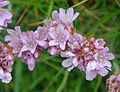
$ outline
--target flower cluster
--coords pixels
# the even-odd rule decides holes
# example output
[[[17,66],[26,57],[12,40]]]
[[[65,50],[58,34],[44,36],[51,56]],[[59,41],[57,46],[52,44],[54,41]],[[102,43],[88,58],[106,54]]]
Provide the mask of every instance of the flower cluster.
[[[43,23],[47,25],[47,27],[41,27],[39,26],[36,31],[29,31],[25,33],[25,32],[22,33],[19,26],[17,26],[16,25],[15,30],[9,29],[6,31],[11,35],[6,36],[5,39],[7,41],[12,41],[8,44],[13,47],[13,52],[15,56],[22,57],[24,62],[28,64],[28,69],[32,71],[34,69],[36,62],[39,58],[40,54],[42,50],[47,48],[51,55],[60,54],[62,58],[63,57],[67,57],[67,59],[62,62],[63,67],[68,67],[68,71],[71,71],[74,67],[78,67],[78,68],[86,73],[86,79],[89,80],[93,80],[97,75],[98,74],[102,76],[106,76],[107,75],[109,70],[111,70],[111,66],[112,66],[109,60],[110,60],[114,59],[114,55],[112,53],[108,53],[109,49],[110,48],[103,46],[105,45],[105,41],[102,38],[95,40],[95,38],[87,38],[77,33],[76,32],[75,27],[74,29],[73,21],[78,17],[79,13],[77,11],[74,15],[74,11],[73,8],[69,8],[66,12],[64,9],[60,8],[58,13],[56,10],[52,12],[52,19],[50,20],[47,19],[43,21],[45,22]]]
[[[49,41],[48,39],[49,43],[50,53],[51,55],[55,55],[57,53],[61,52],[61,51],[66,49],[66,45],[68,41],[71,36],[70,34],[74,32],[74,30],[73,21],[78,17],[79,13],[77,11],[74,15],[74,11],[73,8],[69,8],[66,13],[65,10],[61,8],[59,10],[59,14],[56,10],[52,12],[52,20],[44,20],[44,22],[47,26],[48,31],[49,29],[48,35],[49,33]]]
[[[0,41],[0,79],[1,79],[3,83],[9,83],[11,80],[12,79],[11,74],[12,70],[12,66],[14,63],[14,58],[12,54],[12,48],[10,46],[6,45]]]
[[[86,80],[93,80],[97,75],[98,74],[102,76],[106,76],[108,74],[108,70],[111,70],[111,63],[108,61],[114,59],[114,55],[112,53],[108,53],[109,49],[108,47],[104,47],[105,42],[104,41],[103,39],[99,39],[95,40],[94,38],[88,39],[79,35],[79,34],[74,33],[72,39],[76,39],[75,40],[72,44],[71,42],[73,40],[69,39],[72,40],[69,42],[68,43],[69,48],[70,46],[69,51],[61,52],[61,56],[64,57],[68,57],[68,59],[67,59],[62,62],[62,64],[64,67],[69,67],[68,70],[69,71],[73,69],[74,67],[78,67],[78,68],[86,73]]]
[[[116,72],[108,78],[106,82],[106,86],[109,92],[119,92],[120,90],[120,73],[118,72]]]
[[[114,59],[114,55],[112,53],[108,53],[109,49],[108,47],[104,47],[105,43],[105,41],[101,38],[96,40],[93,38],[87,39],[89,38],[84,37],[81,35],[76,33],[74,29],[73,21],[78,17],[79,13],[77,12],[74,14],[73,8],[69,8],[65,14],[65,9],[60,8],[59,13],[56,10],[52,12],[52,19],[54,20],[45,20],[44,22],[49,30],[49,34],[51,38],[49,41],[49,45],[51,49],[51,55],[53,55],[56,53],[61,53],[59,54],[63,57],[67,57],[67,59],[62,62],[63,67],[69,67],[68,70],[69,71],[71,71],[74,67],[78,67],[81,70],[85,72],[86,72],[86,79],[89,80],[93,80],[97,75],[98,74],[102,76],[106,76],[108,74],[108,70],[111,70],[111,63],[108,61]],[[66,49],[69,48],[69,50]]]
[[[12,15],[8,10],[3,8],[5,6],[9,4],[9,1],[1,0],[0,1],[0,30],[4,29],[3,28],[3,27],[7,27],[7,23],[11,23],[12,19],[11,21]]]
[[[38,31],[34,32],[33,31],[29,31],[26,33],[23,32],[22,34],[21,30],[19,26],[17,26],[16,25],[15,30],[9,29],[6,31],[11,35],[7,35],[5,38],[6,41],[12,41],[8,44],[12,47],[13,47],[13,54],[16,56],[21,57],[26,64],[28,64],[28,69],[32,71],[34,69],[37,59],[39,59],[40,52],[44,49],[43,48],[46,44],[45,40],[44,42],[45,39],[41,40],[37,40],[41,38],[39,36],[42,34],[39,32],[39,28],[38,27]]]

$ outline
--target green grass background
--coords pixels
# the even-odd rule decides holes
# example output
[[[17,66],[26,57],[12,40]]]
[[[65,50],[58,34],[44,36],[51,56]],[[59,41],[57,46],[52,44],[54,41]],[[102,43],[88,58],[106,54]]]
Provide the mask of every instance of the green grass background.
[[[77,30],[77,32],[87,37],[88,35],[92,33],[95,38],[104,38],[106,42],[106,46],[110,47],[110,52],[114,53],[116,57],[115,59],[111,61],[112,65],[112,71],[105,77],[96,76],[98,77],[92,81],[87,81],[85,78],[85,73],[75,68],[70,72],[67,71],[67,69],[62,67],[61,62],[66,58],[62,58],[58,55],[52,56],[50,56],[46,49],[42,52],[40,57],[40,61],[36,66],[33,72],[29,71],[28,72],[27,66],[24,62],[23,64],[21,59],[16,57],[15,59],[15,63],[13,67],[13,70],[12,75],[13,79],[9,84],[5,84],[0,81],[0,92],[107,92],[106,87],[106,79],[112,74],[116,71],[119,72],[120,66],[120,7],[116,4],[115,0],[87,0],[89,1],[85,3],[83,3],[79,10],[78,7],[75,7],[74,10],[80,12],[80,16],[74,22],[74,24]],[[38,22],[51,17],[51,12],[54,10],[59,10],[59,8],[62,8],[67,9],[73,5],[75,4],[70,0],[8,0],[12,3],[10,5],[5,8],[8,8],[13,14],[12,22],[13,23],[9,24],[9,28],[15,29],[14,28],[19,18],[25,9],[26,7],[30,5],[30,7],[27,13],[24,17],[20,24],[22,32],[24,32],[30,30],[36,30],[39,25],[37,26],[28,26],[28,24]],[[0,34],[0,40],[6,43],[8,43],[4,41],[4,37],[8,34],[4,28]],[[35,14],[35,9],[38,10],[39,17],[38,15],[38,18]],[[81,0],[73,0],[77,2],[83,1]],[[46,26],[42,24],[41,24],[40,26]],[[120,0],[117,1],[120,3]]]

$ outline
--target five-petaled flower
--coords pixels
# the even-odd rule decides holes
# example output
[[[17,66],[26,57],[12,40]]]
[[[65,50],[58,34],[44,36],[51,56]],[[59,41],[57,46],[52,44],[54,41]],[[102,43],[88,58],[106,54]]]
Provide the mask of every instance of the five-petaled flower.
[[[61,25],[59,25],[56,30],[55,32],[54,30],[49,32],[50,37],[51,35],[52,40],[50,40],[49,45],[51,46],[55,46],[59,45],[59,47],[63,50],[65,50],[67,40],[69,39],[70,33],[66,30],[63,29],[65,28]]]
[[[59,16],[61,20],[64,24],[68,25],[72,24],[75,19],[79,16],[79,13],[77,11],[74,15],[74,11],[73,8],[69,8],[65,14],[65,10],[62,8],[60,8],[59,11]]]
[[[33,54],[35,52],[37,45],[36,39],[37,37],[36,33],[32,31],[30,31],[28,32],[24,34],[23,33],[21,39],[23,43],[23,47],[21,49],[22,53],[24,51],[28,51],[28,50]]]

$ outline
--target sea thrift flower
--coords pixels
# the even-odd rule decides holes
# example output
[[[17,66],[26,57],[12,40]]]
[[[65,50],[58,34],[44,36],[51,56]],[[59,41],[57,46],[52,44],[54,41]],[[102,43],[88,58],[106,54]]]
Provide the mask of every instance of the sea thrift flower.
[[[75,19],[79,16],[79,13],[77,11],[74,15],[74,11],[73,8],[69,8],[65,14],[65,10],[61,8],[59,10],[59,15],[60,19],[64,24],[68,25],[72,24]]]
[[[56,46],[52,46],[50,50],[49,51],[51,55],[55,55],[58,51],[57,47]]]
[[[9,1],[7,1],[1,0],[0,3],[0,8],[1,8],[9,4]]]
[[[95,43],[99,41],[99,39],[95,40],[94,38],[88,39],[84,37],[80,36],[82,35],[77,35],[76,33],[74,34],[73,34],[72,38],[69,39],[68,45],[70,48],[68,52],[67,51],[63,52],[61,52],[61,56],[64,57],[69,57],[66,55],[69,55],[70,59],[64,60],[62,64],[64,67],[68,67],[72,66],[73,67],[67,70],[70,70],[74,68],[74,67],[78,67],[78,68],[86,73],[86,80],[92,80],[98,75],[96,74],[100,74],[102,76],[106,76],[108,74],[108,70],[111,70],[111,66],[112,66],[110,62],[108,61],[114,59],[114,55],[111,53],[106,53],[109,51],[108,47],[106,47],[100,50],[98,47],[98,50],[95,46]],[[78,38],[79,40],[75,39]]]
[[[76,55],[69,51],[64,51],[66,52],[61,52],[61,57],[68,57],[69,59],[64,60],[62,63],[63,66],[65,67],[69,67],[68,70],[69,71],[70,71],[75,67],[77,66],[79,62],[78,63]]]
[[[28,64],[28,68],[31,72],[33,70],[36,64],[36,61],[39,59],[40,53],[43,49],[44,48],[48,47],[47,46],[47,42],[46,42],[48,38],[48,32],[46,27],[38,27],[37,31],[33,32],[34,31],[30,31],[26,33],[24,32],[22,33],[19,26],[17,26],[16,25],[15,30],[9,29],[6,31],[11,35],[6,36],[5,39],[6,41],[10,41],[12,42],[8,43],[12,48],[13,46],[13,52],[14,56],[16,56],[21,57],[26,64]]]
[[[7,23],[11,23],[12,14],[6,9],[3,9],[4,6],[9,4],[9,2],[7,1],[0,1],[0,30],[2,30],[2,27],[7,27]]]
[[[31,72],[34,68],[35,66],[35,60],[31,52],[29,51],[25,51],[27,52],[23,52],[22,56],[23,54],[23,58],[24,62],[26,62],[28,64],[28,68]]]
[[[33,54],[35,52],[37,45],[36,39],[37,37],[36,33],[32,31],[30,31],[24,34],[22,34],[21,39],[23,43],[23,47],[21,49],[22,53],[24,51],[29,51]]]
[[[28,64],[28,68],[30,71],[34,71],[33,70],[36,64],[37,59],[39,59],[40,54],[43,49],[42,47],[37,47],[36,51],[32,54],[30,51],[25,51],[23,52],[21,58],[22,56],[23,61]]]
[[[0,41],[0,79],[1,79],[3,83],[9,83],[12,79],[11,74],[12,70],[12,66],[14,62],[13,56],[12,53],[12,48],[7,45],[6,45]]]
[[[116,72],[108,78],[106,82],[106,87],[108,90],[108,92],[119,92],[120,90],[120,73],[118,72]]]
[[[50,31],[49,34],[53,40],[52,39],[49,43],[50,46],[55,46],[59,45],[62,50],[65,50],[67,40],[68,40],[70,34],[69,33],[66,29],[65,31],[64,28],[62,25],[59,25],[56,30],[57,31]]]
[[[23,46],[23,44],[21,40],[19,39],[15,39],[17,40],[14,40],[8,44],[12,47],[13,47],[13,54],[15,54],[19,57],[21,57],[22,52],[21,49]]]
[[[108,74],[108,70],[111,70],[111,63],[107,60],[111,60],[114,59],[114,55],[111,53],[106,53],[110,50],[108,49],[110,48],[106,47],[104,49],[94,55],[95,60],[92,61],[88,63],[86,73],[86,79],[90,80],[94,80],[92,79],[95,78],[97,74],[97,73],[101,75],[102,76],[106,76]]]
[[[103,49],[105,44],[104,40],[101,38],[102,39],[97,39],[94,44],[94,45],[96,48],[97,49]]]
[[[14,40],[20,40],[21,38],[21,31],[20,26],[16,26],[15,29],[16,30],[11,29],[7,29],[7,32],[11,35],[8,35],[5,37],[5,41],[14,41],[12,40],[16,41]]]
[[[23,43],[21,39],[21,34],[22,36],[20,26],[16,26],[15,29],[16,30],[8,29],[7,28],[7,32],[11,35],[7,35],[5,38],[5,41],[12,41],[8,44],[12,47],[13,47],[13,54],[14,54],[20,57],[22,53],[21,50],[22,46],[23,48]]]
[[[47,46],[47,42],[46,42],[48,38],[48,29],[45,27],[38,27],[36,32],[38,36],[37,35],[36,42],[37,42],[39,46]]]
[[[53,27],[57,27],[58,26],[58,22],[59,24],[60,22],[59,14],[56,10],[52,12],[52,17],[53,21],[51,20],[46,19],[44,20],[44,24],[46,24],[49,28]]]

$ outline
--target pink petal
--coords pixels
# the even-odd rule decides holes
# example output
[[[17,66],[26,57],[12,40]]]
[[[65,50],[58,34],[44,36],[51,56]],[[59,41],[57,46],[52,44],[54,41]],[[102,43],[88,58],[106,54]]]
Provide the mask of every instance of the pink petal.
[[[111,60],[115,58],[115,56],[111,53],[106,53],[107,60]]]
[[[67,59],[63,61],[62,64],[63,67],[67,67],[71,66],[73,62],[72,63],[72,59]]]
[[[11,74],[7,72],[3,74],[2,81],[4,83],[9,83],[12,79]]]
[[[64,51],[66,52],[61,52],[61,57],[68,57],[75,56],[75,54],[73,54],[73,53],[69,51]]]
[[[106,61],[103,62],[103,65],[108,67],[111,68],[112,67],[111,62],[106,60]]]
[[[76,12],[72,19],[73,21],[80,15],[78,14],[80,13]]]
[[[56,39],[56,34],[57,36],[56,31],[50,31],[49,34],[50,35],[52,39]]]
[[[15,26],[16,33],[17,32],[20,36],[21,32],[20,26]]]
[[[13,37],[9,35],[8,35],[6,36],[5,37],[5,41],[9,41],[13,40]]]
[[[45,41],[41,40],[36,40],[36,42],[37,42],[39,46],[45,46],[47,43]]]
[[[88,63],[86,69],[87,67],[87,71],[95,70],[97,64],[96,61],[92,61]]]
[[[63,50],[65,50],[66,44],[66,42],[62,43],[60,43],[60,48]]]
[[[66,70],[71,71],[74,67],[75,66],[72,66]]]
[[[35,66],[35,59],[33,58],[27,60],[28,65],[28,69],[31,71],[33,71],[33,70]]]
[[[49,43],[50,46],[53,46],[58,45],[58,44],[56,40],[51,40]]]
[[[108,70],[104,68],[101,69],[97,72],[102,76],[106,76],[108,74]]]
[[[76,68],[78,66],[78,62],[77,58],[74,58],[73,60],[73,64]]]
[[[59,21],[59,14],[56,10],[52,12],[52,17],[55,21]]]
[[[74,12],[73,8],[69,8],[66,13],[66,15],[70,17],[70,18],[73,17]]]
[[[86,71],[86,80],[90,80],[90,81],[94,79],[97,75],[97,72],[95,71]]]
[[[52,21],[51,21],[47,19],[45,19],[44,22],[44,24],[48,25],[46,26],[51,26],[52,25]]]
[[[9,4],[9,1],[2,1],[4,2],[0,2],[0,8],[4,7],[4,6]]]
[[[55,55],[57,52],[57,48],[55,47],[51,47],[50,53],[51,55]]]
[[[59,24],[56,30],[57,30],[57,33],[61,34],[62,31],[64,31],[64,25],[63,27],[60,23],[60,26]]]

